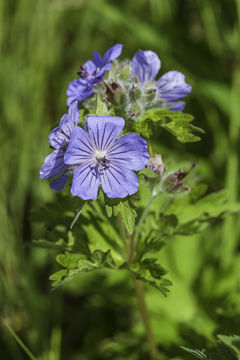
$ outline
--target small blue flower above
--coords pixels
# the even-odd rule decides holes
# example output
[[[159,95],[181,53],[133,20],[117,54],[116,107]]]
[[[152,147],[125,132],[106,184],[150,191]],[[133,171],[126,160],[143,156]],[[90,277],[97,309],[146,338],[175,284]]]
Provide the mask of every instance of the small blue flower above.
[[[51,147],[55,150],[45,158],[42,168],[40,170],[40,179],[52,178],[60,174],[62,174],[49,184],[52,190],[62,190],[65,186],[69,176],[72,172],[72,167],[70,167],[64,163],[64,154],[68,146],[69,141],[73,128],[78,124],[80,113],[79,115],[78,104],[77,102],[73,102],[69,108],[68,113],[63,115],[60,122],[59,127],[55,128],[50,134],[48,139]]]
[[[152,81],[155,81],[155,84],[157,92],[157,97],[163,102],[163,106],[171,106],[171,110],[178,111],[182,111],[186,103],[182,101],[178,102],[176,101],[186,96],[190,93],[192,89],[190,85],[186,83],[185,76],[181,73],[177,71],[170,71],[162,76],[156,81],[155,78],[161,66],[161,62],[156,53],[149,51],[145,51],[139,50],[134,56],[131,62],[131,75],[136,76],[140,83],[145,84]]]
[[[94,56],[93,60],[88,61],[81,67],[81,71],[79,72],[80,78],[69,83],[69,86],[67,90],[67,97],[68,95],[67,103],[68,107],[74,100],[80,102],[89,97],[94,93],[93,85],[101,81],[106,71],[110,69],[112,65],[111,62],[121,55],[122,49],[123,44],[116,44],[107,51],[102,58],[100,54],[96,51],[94,51]]]
[[[123,198],[137,192],[139,185],[138,177],[132,170],[141,170],[147,163],[149,158],[146,141],[133,132],[118,138],[125,125],[125,121],[120,117],[104,116],[87,116],[87,123],[88,132],[77,126],[73,129],[67,150],[64,156],[64,164],[77,166],[74,170],[71,192],[74,196],[78,196],[84,200],[96,199],[100,182],[105,194],[110,198]]]

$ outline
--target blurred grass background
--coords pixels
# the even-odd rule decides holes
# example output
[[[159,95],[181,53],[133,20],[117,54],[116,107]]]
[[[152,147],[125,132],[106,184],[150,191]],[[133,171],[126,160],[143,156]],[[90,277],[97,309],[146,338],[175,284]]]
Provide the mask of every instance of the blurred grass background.
[[[132,359],[147,359],[143,328],[139,320],[134,291],[125,274],[107,274],[103,272],[83,275],[63,290],[51,292],[48,277],[55,269],[55,253],[31,246],[31,241],[40,234],[44,225],[34,225],[30,220],[31,213],[56,195],[48,189],[47,182],[40,182],[38,172],[49,149],[47,139],[50,130],[57,125],[66,108],[66,90],[69,82],[75,78],[81,64],[92,57],[92,52],[96,49],[102,54],[112,45],[119,42],[124,44],[122,57],[132,57],[138,49],[155,51],[162,60],[161,74],[171,69],[182,71],[194,89],[188,99],[186,110],[195,116],[195,125],[204,128],[206,133],[199,144],[182,145],[165,132],[155,136],[155,147],[170,165],[179,166],[180,162],[197,161],[202,180],[208,184],[211,191],[227,188],[229,200],[238,200],[240,101],[240,2],[231,0],[147,0],[128,1],[92,0],[1,0],[0,5],[0,104],[1,118],[0,237],[0,316],[10,324],[39,360]],[[157,291],[146,289],[148,306],[152,317],[154,333],[163,359],[183,359],[187,356],[179,349],[180,345],[201,348],[213,344],[215,334],[239,333],[240,326],[239,277],[239,236],[240,232],[239,217],[235,216],[207,231],[203,235],[190,238],[178,237],[166,249],[163,260],[170,271],[169,277],[174,283],[171,293],[165,300]],[[0,353],[3,360],[23,360],[27,357],[3,325],[1,326]]]

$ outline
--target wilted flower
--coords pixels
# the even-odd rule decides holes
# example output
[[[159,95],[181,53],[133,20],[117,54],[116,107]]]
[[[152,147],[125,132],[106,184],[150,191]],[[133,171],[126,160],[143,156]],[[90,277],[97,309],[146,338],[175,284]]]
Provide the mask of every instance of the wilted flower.
[[[55,149],[51,154],[46,157],[42,167],[40,171],[40,179],[51,178],[61,174],[60,176],[50,183],[50,187],[54,190],[60,190],[64,188],[69,176],[72,171],[72,167],[70,167],[64,163],[64,154],[68,146],[69,140],[73,129],[78,123],[80,114],[78,108],[76,101],[71,104],[69,108],[68,113],[63,115],[60,122],[59,127],[55,128],[50,134],[48,139],[51,147]]]
[[[78,196],[85,200],[97,198],[98,189],[100,183],[105,194],[110,198],[122,198],[134,194],[138,190],[139,182],[136,174],[131,170],[141,170],[146,164],[149,158],[146,141],[134,133],[130,133],[119,138],[117,138],[124,128],[125,122],[121,117],[103,116],[87,116],[87,122],[88,132],[79,127],[74,128],[72,134],[64,159],[65,163],[69,165],[77,165],[74,171],[71,191],[74,196]]]
[[[190,85],[186,83],[185,76],[181,73],[177,71],[170,71],[166,73],[157,80],[155,78],[160,69],[161,65],[160,59],[158,57],[154,52],[150,51],[145,51],[139,50],[134,56],[131,63],[131,71],[132,75],[137,77],[141,84],[145,84],[154,80],[155,79],[156,95],[162,102],[162,106],[171,106],[171,110],[178,111],[182,111],[186,103],[182,101],[176,102],[176,101],[184,97],[190,93],[192,89]]]
[[[107,71],[111,68],[112,65],[111,62],[121,55],[122,48],[123,44],[117,44],[112,47],[105,53],[103,59],[97,51],[94,51],[94,56],[93,60],[88,61],[81,67],[81,71],[79,72],[80,78],[69,83],[69,86],[67,90],[67,97],[68,95],[67,103],[68,107],[73,101],[77,100],[79,102],[89,97],[94,93],[93,86],[97,83],[102,80],[105,73]]]
[[[167,174],[163,180],[163,189],[167,192],[173,194],[182,194],[188,192],[190,189],[190,187],[186,186],[182,181],[197,164],[198,163],[193,163],[191,167],[188,171],[176,170],[175,172],[168,174]]]

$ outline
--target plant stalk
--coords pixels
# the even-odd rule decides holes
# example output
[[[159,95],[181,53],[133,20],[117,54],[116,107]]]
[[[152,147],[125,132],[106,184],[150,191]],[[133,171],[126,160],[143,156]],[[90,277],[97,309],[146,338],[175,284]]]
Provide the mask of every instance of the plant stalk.
[[[150,356],[151,360],[157,360],[159,359],[155,342],[152,329],[148,312],[145,300],[143,287],[140,281],[133,276],[133,280],[135,285],[136,293],[139,305],[140,312],[142,320],[144,326],[149,347]],[[121,239],[122,239],[127,258],[128,258],[128,263],[132,262],[134,258],[134,251],[135,249],[134,244],[136,239],[134,235],[130,235],[130,242],[129,247],[126,237],[126,232],[123,224],[119,215],[118,216],[118,222]],[[138,229],[140,228],[147,214],[151,205],[153,198],[151,198],[148,205],[143,214],[139,222],[140,226],[138,224]]]
[[[135,278],[134,279],[139,306],[142,319],[146,332],[147,339],[148,341],[151,360],[157,360],[159,359],[157,350],[153,334],[149,316],[145,300],[143,287],[141,281],[140,281]]]

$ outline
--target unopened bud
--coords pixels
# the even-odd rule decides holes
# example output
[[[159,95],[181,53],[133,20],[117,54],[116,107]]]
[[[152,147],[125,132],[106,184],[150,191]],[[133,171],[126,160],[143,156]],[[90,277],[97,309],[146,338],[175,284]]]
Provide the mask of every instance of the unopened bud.
[[[126,112],[128,116],[128,117],[136,119],[134,118],[136,118],[140,116],[142,112],[142,107],[141,105],[137,103],[132,103],[134,104],[131,104],[127,107]]]
[[[156,95],[156,90],[158,89],[154,88],[148,88],[144,93],[144,97],[149,103],[149,101],[153,101],[154,100]]]
[[[190,191],[190,187],[184,185],[182,181],[196,165],[196,163],[193,163],[193,164],[189,170],[185,172],[181,170],[178,170],[166,176],[163,182],[163,189],[167,192],[174,194],[182,194],[186,192]]]
[[[140,98],[142,94],[140,88],[134,85],[132,85],[129,91],[129,97],[131,101],[137,101],[139,98],[140,100]]]
[[[163,176],[166,169],[166,167],[163,163],[162,156],[157,154],[154,154],[154,157],[149,159],[148,163],[147,164],[147,168],[152,171],[154,172],[161,177]]]
[[[123,81],[125,81],[129,78],[130,74],[130,67],[129,63],[127,63],[121,66],[120,67],[118,71],[118,78]]]

